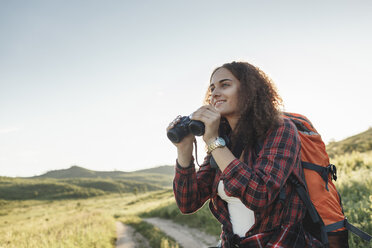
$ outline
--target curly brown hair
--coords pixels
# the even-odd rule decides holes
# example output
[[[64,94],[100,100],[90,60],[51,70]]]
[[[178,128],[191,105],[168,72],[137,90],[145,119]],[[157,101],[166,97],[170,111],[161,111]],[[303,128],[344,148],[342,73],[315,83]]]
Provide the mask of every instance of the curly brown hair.
[[[235,62],[227,63],[215,69],[211,75],[211,78],[216,71],[221,68],[224,68],[230,71],[240,82],[240,88],[238,97],[238,101],[240,112],[240,118],[233,133],[232,134],[231,129],[226,120],[222,117],[219,131],[221,135],[227,135],[231,134],[231,140],[234,147],[239,137],[244,147],[252,147],[261,139],[265,136],[269,130],[282,122],[280,108],[282,105],[282,100],[277,91],[275,86],[269,77],[261,70],[257,67],[245,62]],[[205,103],[209,104],[211,93],[208,88],[205,99]]]

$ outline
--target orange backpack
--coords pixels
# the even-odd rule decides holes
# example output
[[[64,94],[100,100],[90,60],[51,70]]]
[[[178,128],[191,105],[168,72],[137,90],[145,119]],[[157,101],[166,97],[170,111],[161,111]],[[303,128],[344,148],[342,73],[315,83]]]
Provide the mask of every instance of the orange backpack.
[[[349,223],[344,215],[340,196],[335,186],[332,181],[337,179],[336,167],[329,163],[329,158],[324,144],[321,137],[308,119],[304,116],[292,113],[283,113],[283,116],[290,119],[296,125],[301,142],[301,160],[304,171],[305,179],[307,186],[307,190],[297,182],[294,176],[289,179],[296,185],[296,189],[300,197],[304,202],[307,208],[307,216],[304,221],[304,227],[312,233],[316,237],[326,245],[328,244],[328,238],[334,234],[347,230],[351,231],[365,240],[370,241],[372,237]]]

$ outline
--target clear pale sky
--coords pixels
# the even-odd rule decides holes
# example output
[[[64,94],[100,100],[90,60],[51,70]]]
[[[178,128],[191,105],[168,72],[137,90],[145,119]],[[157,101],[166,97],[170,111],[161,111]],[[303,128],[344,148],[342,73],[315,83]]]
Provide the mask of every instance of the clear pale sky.
[[[372,15],[372,1],[173,1],[107,1],[57,0],[53,1],[19,0],[10,1],[2,0],[0,4],[0,176],[31,176],[76,165],[95,170],[115,170],[130,171],[168,164],[175,164],[176,148],[166,139],[165,128],[177,114],[188,115],[200,106],[212,70],[223,63],[235,60],[249,62],[259,67],[274,80],[284,101],[286,111],[302,113],[312,120],[326,143],[332,140],[339,140],[367,130],[372,124],[371,98],[372,88]],[[201,163],[203,155],[202,151],[198,156]],[[203,145],[198,138],[201,149]]]

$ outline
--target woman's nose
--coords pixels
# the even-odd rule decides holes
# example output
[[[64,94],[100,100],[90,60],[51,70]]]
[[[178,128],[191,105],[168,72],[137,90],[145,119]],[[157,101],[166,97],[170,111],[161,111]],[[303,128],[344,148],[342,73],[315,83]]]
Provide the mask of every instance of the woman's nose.
[[[215,88],[212,93],[211,96],[213,98],[217,96],[220,96],[220,92],[218,88]]]

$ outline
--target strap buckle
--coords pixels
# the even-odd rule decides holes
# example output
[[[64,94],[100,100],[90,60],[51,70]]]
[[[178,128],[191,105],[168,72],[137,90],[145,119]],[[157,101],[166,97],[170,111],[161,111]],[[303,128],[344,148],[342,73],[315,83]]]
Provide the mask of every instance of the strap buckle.
[[[335,165],[331,164],[327,167],[328,173],[332,174],[331,175],[332,179],[336,181],[337,179],[337,169]]]
[[[322,173],[321,172],[321,177],[322,177],[326,184],[326,190],[329,191],[328,186],[328,174],[331,174],[331,181],[332,179],[336,181],[337,179],[337,170],[335,165],[331,164],[330,164],[326,167],[324,167],[324,169]]]
[[[328,186],[328,178],[330,173],[331,175],[331,181],[332,179],[336,181],[337,179],[337,170],[335,165],[331,164],[330,164],[326,167],[325,167],[315,164],[308,162],[306,162],[302,161],[302,164],[303,168],[311,170],[318,172],[325,183],[326,190],[329,191]]]

